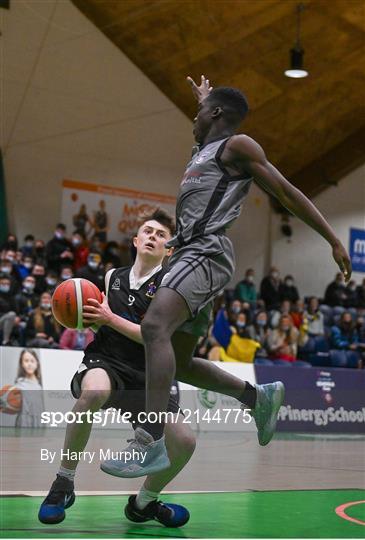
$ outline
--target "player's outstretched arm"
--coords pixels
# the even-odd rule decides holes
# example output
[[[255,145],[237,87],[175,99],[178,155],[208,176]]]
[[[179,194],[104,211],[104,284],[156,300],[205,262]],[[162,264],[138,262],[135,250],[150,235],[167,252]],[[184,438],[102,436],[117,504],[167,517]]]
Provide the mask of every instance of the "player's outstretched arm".
[[[139,325],[121,317],[111,311],[106,297],[103,292],[103,302],[99,303],[96,299],[91,298],[87,300],[87,304],[83,306],[83,321],[85,325],[96,325],[97,327],[105,325],[122,334],[133,341],[141,344],[143,343],[140,326]]]
[[[209,95],[213,88],[210,85],[209,79],[206,79],[204,75],[202,75],[201,78],[201,82],[200,86],[197,85],[193,79],[189,76],[188,75],[187,80],[190,85],[192,89],[193,94],[199,103],[200,103]]]
[[[333,257],[347,281],[349,281],[352,272],[350,259],[346,250],[340,241],[336,236],[332,228],[323,216],[310,200],[298,189],[294,186],[268,161],[262,148],[252,139],[244,135],[237,135],[230,140],[229,149],[234,162],[248,172],[250,172],[258,185],[278,199],[282,205],[316,231],[331,244]]]

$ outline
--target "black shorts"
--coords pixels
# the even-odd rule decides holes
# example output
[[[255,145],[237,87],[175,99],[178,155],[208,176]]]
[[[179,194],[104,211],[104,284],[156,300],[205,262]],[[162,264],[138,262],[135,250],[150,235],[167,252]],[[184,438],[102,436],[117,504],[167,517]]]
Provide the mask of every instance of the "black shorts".
[[[112,407],[119,410],[132,413],[131,423],[135,428],[137,417],[139,412],[145,411],[145,373],[134,369],[128,365],[114,359],[93,352],[85,354],[83,360],[73,378],[71,382],[71,391],[74,398],[78,399],[81,394],[81,386],[82,380],[87,371],[97,368],[101,368],[107,372],[111,383],[111,394],[108,400],[101,408],[106,409]],[[178,391],[170,394],[167,412],[180,413],[178,398]]]

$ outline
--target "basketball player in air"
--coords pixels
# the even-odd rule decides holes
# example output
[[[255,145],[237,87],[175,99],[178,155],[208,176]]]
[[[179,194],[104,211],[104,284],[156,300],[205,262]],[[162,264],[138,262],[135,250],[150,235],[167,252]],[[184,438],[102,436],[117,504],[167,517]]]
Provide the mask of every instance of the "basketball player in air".
[[[83,360],[71,383],[71,390],[77,401],[73,410],[77,412],[95,411],[111,407],[132,413],[134,423],[140,410],[145,411],[145,356],[140,329],[140,324],[165,272],[162,267],[162,261],[168,251],[165,247],[166,242],[171,238],[175,228],[172,218],[162,210],[158,210],[145,218],[134,239],[137,255],[132,267],[109,270],[105,277],[106,296],[102,304],[92,300],[83,309],[84,322],[96,324],[99,328],[93,342],[86,348]],[[128,519],[138,522],[154,519],[169,527],[183,526],[189,520],[189,513],[182,505],[164,504],[157,500],[160,492],[179,472],[189,460],[195,448],[195,437],[189,425],[182,422],[182,415],[177,421],[166,425],[166,442],[171,466],[165,470],[147,478],[137,496],[131,496],[125,510]],[[64,458],[48,495],[41,505],[38,516],[41,522],[48,524],[57,524],[65,518],[65,510],[75,502],[74,479],[78,462]],[[83,423],[68,424],[64,444],[64,451],[81,452],[85,449],[93,424],[86,419]],[[184,329],[188,332],[196,332],[198,336],[205,333],[209,318],[202,313],[193,324]],[[180,410],[175,396],[170,395],[168,410],[176,414]]]
[[[167,410],[171,383],[174,377],[200,387],[227,393],[222,387],[227,381],[220,378],[220,374],[209,365],[198,362],[191,357],[196,344],[195,336],[180,341],[173,335],[184,322],[193,318],[229,283],[234,271],[234,255],[231,243],[226,234],[227,230],[238,216],[252,181],[278,199],[281,204],[315,230],[330,244],[333,257],[348,282],[351,275],[351,264],[348,254],[329,224],[307,197],[290,183],[267,159],[261,146],[247,135],[235,133],[248,111],[247,99],[238,89],[224,87],[213,89],[202,75],[201,86],[197,86],[192,79],[188,78],[199,104],[193,132],[198,145],[197,150],[188,164],[181,182],[176,209],[177,231],[167,245],[174,248],[169,267],[141,325],[146,354],[146,410],[158,414]],[[144,463],[109,460],[101,464],[104,471],[120,477],[135,477],[145,475],[152,471],[169,467],[169,460],[165,445],[164,422],[156,422],[151,421],[143,425],[144,439],[139,442],[147,453]],[[251,410],[258,429],[259,443],[265,445],[270,441],[275,429],[277,414],[284,397],[284,389],[281,382],[254,387],[244,382],[241,399]]]

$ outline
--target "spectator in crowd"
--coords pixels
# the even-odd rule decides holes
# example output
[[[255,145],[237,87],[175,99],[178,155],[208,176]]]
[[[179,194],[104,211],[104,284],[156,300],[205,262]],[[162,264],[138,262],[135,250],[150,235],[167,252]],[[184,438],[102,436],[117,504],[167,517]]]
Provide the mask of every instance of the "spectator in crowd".
[[[362,282],[362,284],[357,287],[357,307],[360,308],[365,308],[365,277]]]
[[[305,318],[304,316],[305,308],[304,302],[302,299],[298,299],[292,306],[290,311],[290,315],[292,319],[294,326],[299,330],[304,322]]]
[[[281,315],[278,328],[271,331],[269,335],[268,342],[269,350],[271,358],[284,360],[290,362],[294,362],[297,357],[297,351],[299,339],[299,331],[293,324],[291,317],[288,315]]]
[[[10,293],[11,295],[15,295],[20,289],[20,284],[18,275],[14,269],[14,267],[13,263],[8,260],[1,260],[0,263],[0,275],[9,277],[10,283]]]
[[[333,348],[337,349],[350,350],[357,350],[357,345],[359,341],[356,326],[353,320],[350,312],[345,311],[341,314],[340,321],[337,325],[332,326],[331,331],[331,341]]]
[[[237,284],[234,291],[234,298],[242,302],[249,303],[250,307],[255,308],[257,299],[257,294],[256,287],[254,281],[254,269],[248,269],[245,273],[245,278],[238,283]]]
[[[358,335],[359,343],[363,344],[365,348],[365,314],[360,310],[359,310],[357,315],[356,322],[356,328]]]
[[[291,305],[290,301],[286,300],[285,300],[283,301],[282,301],[278,310],[274,310],[270,311],[269,316],[269,321],[271,328],[277,328],[279,325],[280,319],[282,315],[290,315],[291,309]]]
[[[299,295],[297,287],[295,286],[294,279],[292,275],[288,275],[284,277],[284,282],[280,284],[279,289],[280,301],[286,300],[291,301],[292,305],[299,300]]]
[[[26,336],[27,346],[31,347],[50,348],[59,348],[58,342],[60,335],[60,327],[56,320],[54,319],[51,308],[51,295],[46,292],[41,295],[39,304],[30,315],[26,328]]]
[[[60,339],[60,348],[63,349],[84,350],[89,343],[94,340],[94,333],[91,329],[87,328],[83,330],[71,329],[66,328],[63,332]]]
[[[260,288],[260,297],[264,300],[267,310],[278,309],[280,304],[280,294],[279,290],[280,286],[280,277],[279,272],[277,268],[273,266],[270,270],[269,275],[263,278]]]
[[[61,267],[61,271],[60,275],[61,281],[65,281],[72,278],[74,275],[73,269],[72,266],[68,265]]]
[[[35,263],[40,264],[41,264],[46,267],[47,267],[47,261],[45,244],[43,240],[37,239],[35,243],[35,253],[34,257],[35,259]]]
[[[80,206],[79,212],[73,216],[73,224],[75,228],[74,234],[79,234],[83,237],[86,238],[87,233],[86,230],[86,225],[90,223],[90,219],[87,213],[86,207],[85,203]]]
[[[59,283],[58,276],[56,272],[50,269],[47,273],[45,278],[46,286],[45,292],[47,292],[52,295],[55,289]]]
[[[26,277],[32,273],[32,271],[34,264],[33,258],[30,256],[25,256],[21,259],[20,263],[16,265],[16,270],[18,274],[21,281],[23,281],[25,277]]]
[[[103,267],[101,263],[101,257],[100,253],[90,251],[87,261],[87,265],[79,269],[77,273],[76,272],[76,277],[87,279],[96,285],[101,291],[104,290],[104,271]]]
[[[18,247],[18,242],[17,237],[13,234],[9,233],[11,234],[8,234],[7,239],[4,243],[1,248],[1,251],[6,251],[8,250],[17,251]]]
[[[2,345],[9,345],[11,344],[10,340],[13,329],[17,321],[15,301],[13,296],[11,293],[11,284],[9,276],[4,275],[0,275],[0,323],[1,341]]]
[[[270,330],[269,331],[268,316],[266,311],[260,311],[256,313],[253,324],[248,327],[248,334],[251,339],[260,343],[261,348],[256,352],[256,357],[268,357],[269,345],[268,341]]]
[[[22,288],[20,292],[15,296],[16,312],[22,322],[27,322],[30,314],[37,306],[39,302],[39,297],[35,291],[36,281],[34,276],[30,275],[23,279]]]
[[[87,260],[89,253],[89,248],[88,248],[85,235],[79,232],[74,232],[72,236],[72,240],[71,240],[73,248],[74,258],[74,263],[73,267],[76,272],[78,270],[87,264]]]
[[[248,329],[248,324],[247,326],[248,319],[247,315],[244,311],[240,311],[238,314],[236,321],[233,327],[233,331],[240,337],[245,338],[250,338],[250,335]]]
[[[111,268],[117,268],[121,266],[120,250],[118,245],[116,241],[111,241],[107,243],[107,244],[104,251],[103,262],[105,268],[108,263],[111,263]]]
[[[233,300],[229,305],[227,311],[227,315],[230,326],[234,326],[237,320],[239,314],[242,310],[242,305],[240,301],[238,300]]]
[[[99,208],[94,214],[93,224],[94,232],[94,236],[98,238],[103,245],[107,242],[107,233],[109,228],[108,223],[108,215],[105,209],[105,201],[100,199],[99,204]]]
[[[35,280],[35,292],[39,295],[43,293],[46,289],[45,273],[46,273],[45,267],[43,264],[37,263],[33,266],[32,272],[32,276],[34,276]]]
[[[25,256],[31,257],[33,258],[35,254],[34,243],[34,236],[31,234],[27,234],[24,239],[24,244],[21,248],[20,250],[22,254],[23,258]]]
[[[49,268],[59,272],[62,265],[72,265],[73,261],[72,245],[70,241],[66,238],[66,228],[64,224],[60,223],[56,227],[53,238],[47,243],[46,250],[47,263]]]
[[[308,327],[308,337],[324,336],[325,332],[324,327],[324,317],[323,313],[319,309],[319,302],[317,297],[313,296],[309,299],[307,309],[304,314],[307,321]]]
[[[347,298],[346,289],[344,282],[343,274],[339,272],[336,275],[335,280],[328,285],[325,292],[325,300],[324,298],[325,304],[333,307],[336,306],[344,306]]]
[[[346,295],[345,306],[348,307],[357,307],[358,303],[358,298],[356,282],[354,280],[350,280],[346,287]]]

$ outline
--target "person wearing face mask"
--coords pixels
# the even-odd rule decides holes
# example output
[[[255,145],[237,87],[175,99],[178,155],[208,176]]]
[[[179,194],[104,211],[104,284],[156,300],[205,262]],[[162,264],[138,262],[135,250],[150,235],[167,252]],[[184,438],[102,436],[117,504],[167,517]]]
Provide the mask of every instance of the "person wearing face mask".
[[[242,302],[246,302],[251,306],[249,307],[255,308],[257,299],[257,294],[256,287],[254,281],[254,269],[248,269],[245,274],[245,278],[238,283],[237,284],[234,291],[234,298]]]
[[[49,270],[45,278],[46,286],[46,290],[43,292],[47,292],[53,295],[55,289],[59,283],[59,281],[57,273],[51,270]]]
[[[37,306],[39,302],[39,296],[35,292],[35,288],[36,282],[34,276],[28,276],[23,280],[22,287],[22,291],[15,296],[16,312],[20,319],[21,323],[23,323],[25,327],[27,321],[31,313]]]
[[[234,328],[238,336],[244,338],[250,338],[250,337],[247,326],[247,316],[245,312],[241,311],[238,315]]]
[[[34,254],[35,262],[36,264],[40,264],[46,267],[47,266],[47,262],[45,246],[43,240],[39,239],[37,239],[35,243]]]
[[[345,285],[343,276],[340,272],[336,274],[335,280],[328,285],[326,289],[325,294],[324,303],[332,307],[337,306],[344,306],[347,298]]]
[[[308,306],[304,313],[304,316],[307,321],[308,327],[308,337],[324,336],[325,332],[324,329],[324,317],[323,313],[319,309],[319,302],[317,297],[311,297],[308,302]]]
[[[10,285],[11,286],[9,277],[5,275],[0,275],[0,323],[1,345],[11,345],[10,339],[12,332],[17,321],[15,301],[10,289]]]
[[[73,269],[76,271],[83,267],[87,264],[87,260],[89,253],[89,249],[87,245],[85,235],[79,232],[74,231],[71,241],[73,247],[74,259]]]
[[[54,318],[52,313],[51,304],[51,295],[46,292],[41,295],[39,304],[30,315],[26,325],[25,334],[27,346],[31,347],[50,348],[59,348],[59,344],[58,344],[61,331],[60,326]]]
[[[65,281],[74,277],[74,274],[73,269],[71,266],[67,265],[68,266],[64,266],[61,268],[60,277],[61,281]]]
[[[72,265],[74,256],[73,255],[71,242],[66,238],[66,226],[60,222],[56,227],[53,238],[47,243],[46,250],[47,263],[49,268],[58,272],[59,272],[62,265]]]
[[[281,283],[279,287],[279,293],[281,301],[286,300],[290,301],[293,304],[299,300],[299,295],[297,287],[295,285],[293,276],[289,275],[284,277],[284,282]]]
[[[4,243],[1,247],[1,251],[5,251],[10,250],[16,251],[18,248],[18,241],[16,236],[12,234],[9,234],[6,241]]]
[[[12,262],[8,260],[2,259],[0,262],[0,275],[8,277],[10,281],[10,295],[14,295],[18,293],[20,289],[20,283],[18,279],[18,277],[14,269],[13,264]]]
[[[45,273],[45,269],[44,265],[37,263],[33,266],[32,275],[35,279],[35,292],[39,295],[45,292],[46,288]]]
[[[264,300],[266,307],[268,311],[279,308],[280,302],[280,294],[279,290],[280,286],[280,277],[279,272],[277,268],[273,266],[270,270],[269,274],[263,278],[261,282],[260,289],[260,297]]]
[[[261,347],[256,353],[256,357],[268,357],[268,341],[269,333],[268,314],[264,311],[258,311],[255,316],[254,323],[248,327],[248,332],[251,339],[260,343]]]
[[[20,249],[21,252],[23,257],[28,256],[26,257],[31,257],[33,258],[35,254],[34,243],[34,236],[31,234],[29,234],[25,236],[24,240],[24,244]]]
[[[20,277],[22,281],[23,281],[25,277],[29,276],[32,272],[32,271],[34,264],[33,258],[30,256],[26,256],[24,257],[23,257],[19,264],[16,265],[16,270]]]
[[[104,269],[101,263],[101,254],[94,251],[90,251],[87,260],[87,265],[79,269],[76,274],[76,277],[87,279],[93,283],[102,291],[104,290]]]
[[[291,317],[288,315],[282,315],[280,319],[278,328],[271,331],[268,338],[268,343],[270,356],[273,360],[278,359],[290,362],[296,362],[299,335],[299,331],[293,324]]]
[[[358,303],[358,299],[356,282],[354,280],[350,280],[346,287],[346,298],[345,303],[346,307],[357,307]]]

